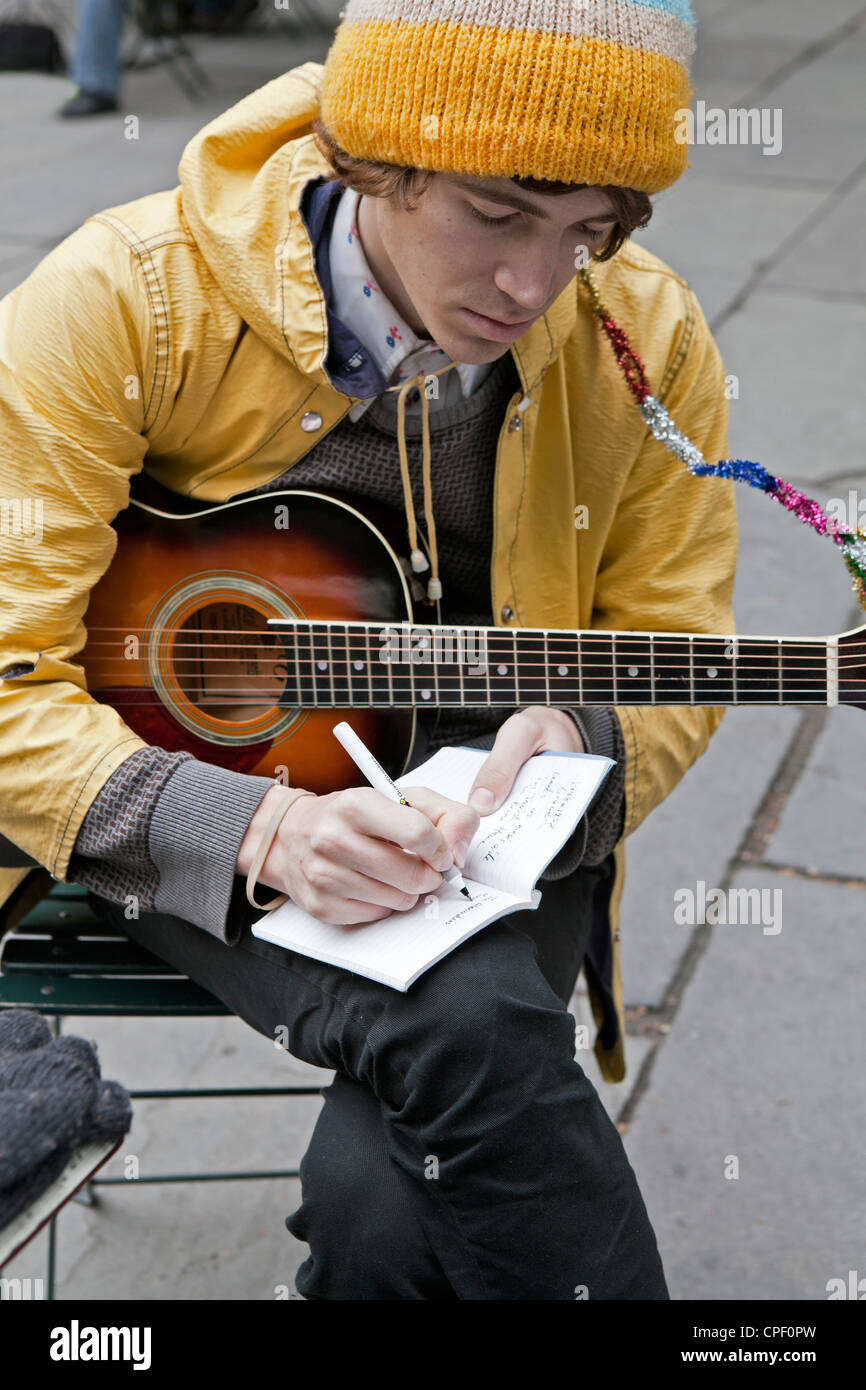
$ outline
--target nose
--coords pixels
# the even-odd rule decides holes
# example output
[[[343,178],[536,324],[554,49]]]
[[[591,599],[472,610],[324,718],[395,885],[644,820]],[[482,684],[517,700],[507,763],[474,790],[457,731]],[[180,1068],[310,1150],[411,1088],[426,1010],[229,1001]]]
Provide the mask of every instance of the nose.
[[[514,313],[521,312],[526,319],[541,313],[549,303],[556,269],[549,250],[541,253],[527,251],[514,259],[500,264],[494,274],[494,282],[499,290],[512,301],[516,308]]]

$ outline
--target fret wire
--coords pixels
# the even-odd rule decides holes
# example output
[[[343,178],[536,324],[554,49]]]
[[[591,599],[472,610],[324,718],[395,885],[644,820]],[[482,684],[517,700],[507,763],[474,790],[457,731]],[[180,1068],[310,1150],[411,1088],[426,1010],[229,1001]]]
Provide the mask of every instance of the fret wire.
[[[550,682],[550,661],[548,647],[548,637],[547,630],[543,630],[543,637],[544,669],[546,699],[546,703],[549,707],[551,703]]]
[[[611,647],[612,678],[613,688],[613,704],[619,704],[617,684],[617,663],[616,640],[616,633],[610,633]]]
[[[491,702],[490,663],[490,654],[486,638],[485,639],[484,651],[486,659],[484,663],[487,698],[488,706]]]
[[[366,651],[366,661],[367,681],[370,707],[374,704],[373,680],[372,669],[372,652]]]
[[[689,648],[689,670],[690,692],[690,702],[693,706],[695,702],[694,675],[694,663],[693,640],[690,634],[688,638]]]
[[[577,638],[578,679],[579,698],[578,703],[581,707],[584,703],[583,682],[583,666],[582,643],[582,638],[579,632]]]
[[[298,635],[297,627],[292,629],[292,635],[294,639],[294,648],[296,679],[296,690],[299,703],[303,694],[301,680]]]
[[[778,650],[778,680],[779,690],[778,703],[783,704],[783,680],[782,657],[782,638],[777,638]]]
[[[738,653],[737,640],[734,636],[730,637],[732,655],[731,660],[733,695],[733,702],[735,706],[738,702],[737,679]]]
[[[513,648],[513,670],[515,697],[515,706],[519,707],[521,703],[519,685],[518,659],[517,642],[517,632],[516,630],[511,633]]]
[[[651,694],[651,704],[656,706],[655,671],[655,660],[654,651],[655,639],[652,633],[649,637],[650,653],[650,672]]]
[[[415,687],[415,676],[414,672],[415,658],[418,652],[423,653],[425,649],[421,646],[422,638],[417,639],[418,644],[417,648],[413,648],[411,630],[412,624],[410,624],[407,636],[407,650],[410,694],[412,707],[417,707],[417,701]]]
[[[431,655],[434,659],[432,661],[434,697],[437,708],[439,704],[439,680],[438,667],[439,663],[435,659],[435,644]]]

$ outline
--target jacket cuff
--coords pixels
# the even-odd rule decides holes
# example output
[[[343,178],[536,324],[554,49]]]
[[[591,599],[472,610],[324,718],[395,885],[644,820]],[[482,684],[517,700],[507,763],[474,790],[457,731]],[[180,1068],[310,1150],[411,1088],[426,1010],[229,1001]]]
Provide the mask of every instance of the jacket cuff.
[[[234,874],[239,848],[257,806],[275,782],[267,777],[246,775],[194,759],[182,765],[167,783],[154,809],[149,832],[149,852],[159,872],[159,884],[155,897],[155,911],[182,917],[232,946],[238,942],[248,913],[238,915],[242,877]]]
[[[592,707],[565,707],[563,711],[571,716],[581,735],[585,752],[616,760],[617,743],[615,726],[616,716],[611,706]],[[599,788],[577,827],[540,877],[539,882],[558,881],[573,874],[583,863],[589,843],[590,829],[590,813],[601,801],[615,770],[611,769]],[[616,798],[620,798],[621,794],[617,789]]]

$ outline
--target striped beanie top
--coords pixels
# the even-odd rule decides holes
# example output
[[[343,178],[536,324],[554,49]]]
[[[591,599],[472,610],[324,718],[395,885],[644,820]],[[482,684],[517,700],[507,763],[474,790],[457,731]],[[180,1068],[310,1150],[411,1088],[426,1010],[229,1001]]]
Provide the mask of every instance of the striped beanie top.
[[[568,183],[632,187],[652,194],[672,184],[688,166],[687,145],[675,139],[677,112],[689,106],[689,64],[694,48],[695,23],[688,0],[348,0],[325,63],[320,116],[334,138],[350,155],[383,162],[486,177],[531,177]]]

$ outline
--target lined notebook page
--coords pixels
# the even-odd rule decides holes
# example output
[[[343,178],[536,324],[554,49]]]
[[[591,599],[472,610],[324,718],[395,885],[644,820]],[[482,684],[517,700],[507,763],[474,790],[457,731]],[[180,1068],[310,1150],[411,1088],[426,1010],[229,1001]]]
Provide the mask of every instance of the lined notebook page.
[[[505,805],[482,819],[470,846],[462,874],[525,900],[544,869],[573,832],[612,764],[612,760],[595,755],[552,752],[534,755],[520,770]],[[472,785],[489,753],[485,750],[459,746],[442,748],[416,770],[396,780],[403,791],[413,785],[429,787],[454,800],[467,801]]]
[[[507,912],[536,905],[542,895],[536,893],[524,903],[505,893],[466,881],[473,898],[469,901],[446,880],[436,892],[420,899],[416,907],[375,922],[350,927],[330,925],[317,920],[293,903],[286,903],[252,926],[254,936],[378,980],[404,992],[419,975],[483,927]]]

